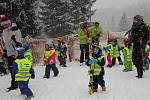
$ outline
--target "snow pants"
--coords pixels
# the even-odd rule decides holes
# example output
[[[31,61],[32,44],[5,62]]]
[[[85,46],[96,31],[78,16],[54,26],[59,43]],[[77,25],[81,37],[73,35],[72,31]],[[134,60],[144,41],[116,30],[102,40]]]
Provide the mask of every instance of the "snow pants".
[[[111,55],[109,54],[108,53],[107,58],[108,65],[112,65]]]
[[[48,64],[47,66],[46,64],[45,72],[45,76],[50,77],[50,74],[51,68],[54,74],[54,76],[57,76],[59,74],[58,67],[57,69],[56,64]]]
[[[31,90],[28,86],[29,81],[18,81],[17,84],[18,82],[18,86],[20,90],[21,94],[26,95],[28,97],[29,96],[33,96],[33,92]]]
[[[60,65],[66,65],[66,57],[64,57],[58,56],[58,58]]]
[[[137,72],[138,76],[143,76],[143,60],[142,49],[138,47],[133,47],[132,59],[133,63],[137,69]]]
[[[114,66],[116,62],[116,58],[118,59],[120,65],[121,63],[122,65],[122,60],[120,56],[115,58],[112,58],[112,65]]]
[[[12,68],[10,68],[11,78],[11,87],[15,89],[18,88],[17,83],[15,80],[15,77],[12,73]]]
[[[80,63],[83,63],[84,61],[89,59],[89,44],[80,44],[80,52],[81,50],[80,59]]]
[[[98,89],[98,85],[102,86],[100,87],[105,87],[105,84],[104,77],[100,75],[95,75],[93,78],[94,83],[93,84],[93,89]]]

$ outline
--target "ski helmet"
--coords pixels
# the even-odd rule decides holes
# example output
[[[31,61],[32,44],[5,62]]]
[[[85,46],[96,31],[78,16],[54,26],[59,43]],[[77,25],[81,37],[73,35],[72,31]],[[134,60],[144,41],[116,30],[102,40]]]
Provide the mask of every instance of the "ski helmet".
[[[65,42],[63,37],[60,37],[56,40],[60,43],[64,43]]]
[[[17,57],[20,58],[24,57],[24,48],[21,47],[16,49],[18,53]]]
[[[23,44],[22,47],[26,50],[30,49],[29,48],[29,45],[27,44]]]
[[[102,55],[102,48],[101,50],[100,46],[96,46],[93,50],[92,56],[94,57],[98,57],[98,56]]]
[[[95,25],[99,25],[101,23],[99,21],[95,21]]]
[[[123,45],[128,45],[129,43],[129,39],[128,38],[124,38],[123,43],[125,44]]]

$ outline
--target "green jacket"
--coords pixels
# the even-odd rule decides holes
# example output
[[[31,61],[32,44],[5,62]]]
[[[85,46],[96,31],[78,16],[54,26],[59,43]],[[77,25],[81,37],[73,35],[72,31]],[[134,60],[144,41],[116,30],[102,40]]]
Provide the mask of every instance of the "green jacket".
[[[98,63],[98,59],[100,61],[105,57],[103,55],[99,57],[95,60],[97,60],[97,62],[93,62],[94,59],[90,54],[89,59],[90,57],[89,63],[90,61],[90,67],[88,71],[90,76],[95,75],[99,75],[102,70],[100,65]],[[92,73],[91,74],[91,72],[92,72]]]
[[[92,37],[98,36],[101,37],[102,35],[103,30],[102,29],[101,27],[96,27],[95,25],[93,26],[92,26],[90,30],[91,32]]]
[[[88,36],[84,33],[83,28],[82,30],[79,24],[79,27],[77,31],[78,36],[79,38],[80,44],[85,44],[89,43],[89,41]]]
[[[112,57],[115,58],[120,56],[119,45],[115,45],[114,47],[113,45],[113,52]]]
[[[126,47],[124,47],[123,52],[124,60],[127,61],[132,61],[132,48]]]

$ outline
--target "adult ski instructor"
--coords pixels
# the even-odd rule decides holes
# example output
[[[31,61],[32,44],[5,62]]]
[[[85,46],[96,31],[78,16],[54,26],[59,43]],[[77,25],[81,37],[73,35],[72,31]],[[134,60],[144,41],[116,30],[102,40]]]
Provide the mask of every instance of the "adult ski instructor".
[[[137,76],[135,77],[139,78],[142,78],[143,76],[143,53],[147,44],[147,43],[149,39],[149,32],[148,25],[147,27],[143,20],[142,16],[138,15],[137,15],[135,16],[134,16],[133,20],[133,24],[131,30],[129,31],[130,33],[129,35],[130,43],[133,43],[133,48],[132,59],[133,63],[137,69]]]

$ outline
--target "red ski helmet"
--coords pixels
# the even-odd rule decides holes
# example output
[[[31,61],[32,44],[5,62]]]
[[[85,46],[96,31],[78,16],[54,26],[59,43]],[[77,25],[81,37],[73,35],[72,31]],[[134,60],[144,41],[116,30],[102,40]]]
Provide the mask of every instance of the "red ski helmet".
[[[125,44],[123,45],[128,45],[129,43],[129,39],[128,38],[124,38],[123,43]]]
[[[63,43],[65,42],[63,37],[59,37],[57,40],[58,42]]]

